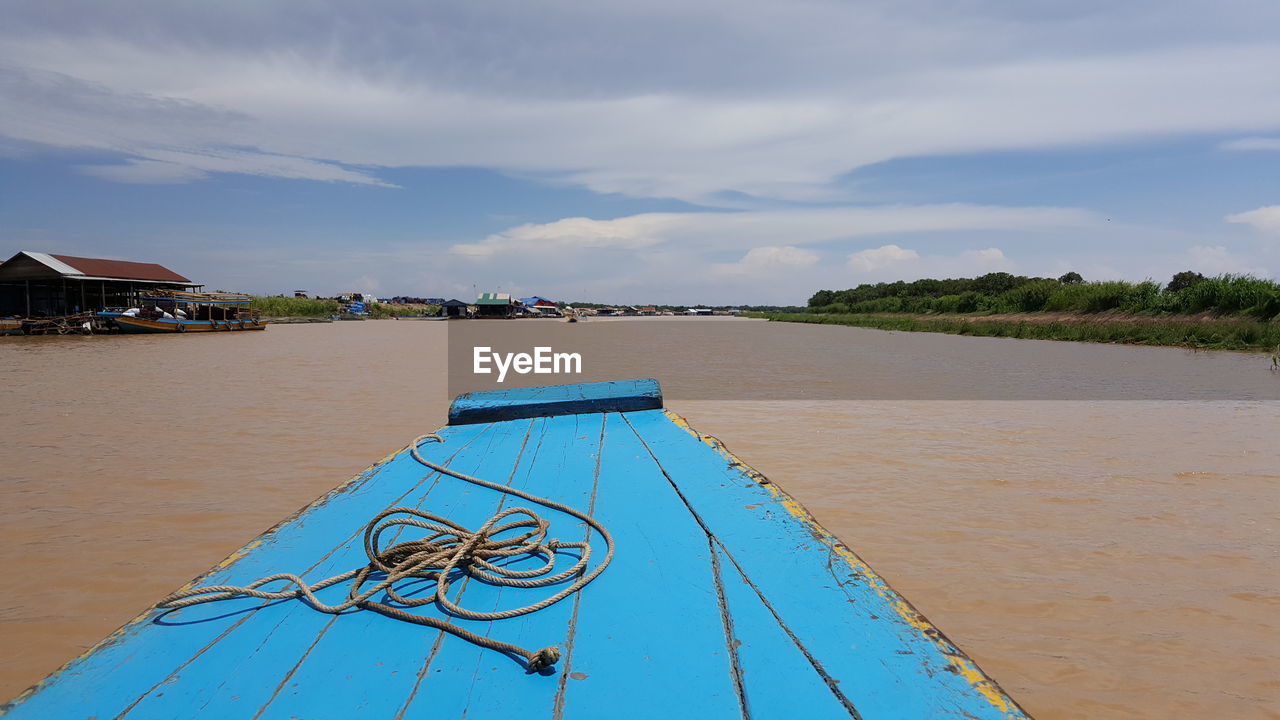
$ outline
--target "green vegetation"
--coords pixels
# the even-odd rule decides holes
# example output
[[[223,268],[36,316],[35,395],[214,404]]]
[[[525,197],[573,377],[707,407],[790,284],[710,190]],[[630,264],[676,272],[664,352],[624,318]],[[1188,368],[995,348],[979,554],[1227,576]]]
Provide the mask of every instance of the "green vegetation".
[[[841,291],[821,290],[813,294],[804,313],[751,313],[755,316],[781,321],[847,325],[892,330],[939,332],[968,335],[1162,345],[1202,348],[1270,351],[1280,345],[1280,283],[1245,275],[1206,276],[1190,271],[1177,273],[1164,288],[1150,280],[1138,283],[1119,281],[1087,282],[1078,273],[1069,272],[1056,279],[1017,276],[994,272],[981,277],[868,284]]]
[[[337,300],[281,297],[276,296],[268,297],[253,297],[252,307],[261,312],[264,317],[328,317],[339,314],[341,305]],[[438,314],[439,306],[427,306],[423,308],[417,308],[379,303],[370,303],[368,310],[368,317],[378,319],[400,316],[432,316]]]
[[[369,317],[375,319],[381,319],[395,317],[437,316],[440,309],[438,305],[430,305],[422,307],[411,307],[380,303],[371,303],[368,309]]]
[[[1280,283],[1245,275],[1223,275],[1209,278],[1189,271],[1176,274],[1165,288],[1150,280],[1138,283],[1120,281],[1086,282],[1076,272],[1068,273],[1057,279],[1016,276],[1006,273],[992,273],[975,278],[968,278],[868,284],[842,291],[820,290],[809,299],[807,313],[829,314],[903,313],[916,314],[1030,313],[1043,312],[1094,313],[1112,311],[1149,316],[1207,314],[1269,320],[1280,316]]]
[[[1108,316],[1090,321],[1071,320],[994,318],[986,319],[980,316],[929,316],[799,313],[749,313],[754,316],[776,321],[843,325],[890,330],[935,332],[966,335],[1173,346],[1213,349],[1269,351],[1280,346],[1280,322],[1266,322],[1245,318],[1213,319],[1201,321],[1175,318]]]
[[[252,308],[259,311],[265,317],[329,317],[338,313],[340,304],[335,300],[329,300],[282,297],[263,297],[259,296],[253,298]]]

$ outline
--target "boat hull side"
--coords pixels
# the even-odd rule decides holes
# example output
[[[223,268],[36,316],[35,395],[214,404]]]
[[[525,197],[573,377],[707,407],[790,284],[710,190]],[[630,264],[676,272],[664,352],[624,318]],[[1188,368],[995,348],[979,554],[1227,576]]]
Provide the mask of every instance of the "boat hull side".
[[[120,332],[128,334],[170,333],[189,332],[220,332],[250,330],[264,330],[269,322],[235,321],[196,321],[163,319],[153,320],[135,317],[122,316],[115,318]]]

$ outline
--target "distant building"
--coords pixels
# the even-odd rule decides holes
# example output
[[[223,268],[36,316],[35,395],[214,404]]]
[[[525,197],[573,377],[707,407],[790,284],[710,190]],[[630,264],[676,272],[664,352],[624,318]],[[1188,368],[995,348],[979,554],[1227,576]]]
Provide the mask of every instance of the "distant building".
[[[29,251],[21,251],[0,265],[0,316],[42,317],[61,316],[105,310],[110,308],[123,309],[136,306],[146,291],[157,289],[194,290],[203,287],[159,264],[49,254]]]
[[[639,308],[639,314],[643,316],[652,316],[657,315],[657,309],[653,306],[645,306]]]
[[[557,304],[550,300],[537,296],[525,298],[520,298],[521,304],[526,307],[551,308],[557,308]]]
[[[556,303],[548,299],[537,296],[532,297],[520,298],[521,310],[524,315],[536,317],[558,317],[562,315]]]
[[[432,303],[440,305],[440,315],[445,317],[460,318],[467,317],[469,307],[467,303],[454,299],[443,300],[438,303]]]
[[[514,317],[521,306],[520,302],[507,293],[484,293],[476,300],[477,317],[498,318],[507,318]]]
[[[694,316],[711,316],[714,312],[708,308],[690,308],[685,311],[685,315]]]

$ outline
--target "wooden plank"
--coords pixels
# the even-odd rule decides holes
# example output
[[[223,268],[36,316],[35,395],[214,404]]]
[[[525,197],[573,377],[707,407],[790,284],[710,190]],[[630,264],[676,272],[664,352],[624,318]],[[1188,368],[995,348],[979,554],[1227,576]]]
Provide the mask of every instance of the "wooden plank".
[[[621,415],[609,414],[606,419],[595,513],[616,538],[617,550],[612,565],[581,593],[572,640],[560,664],[562,693],[553,718],[595,718],[634,713],[650,717],[694,717],[707,720],[743,717],[721,615],[706,535],[659,471],[651,457]]]
[[[494,422],[534,417],[589,413],[620,412],[662,408],[662,395],[656,379],[635,379],[630,380],[584,383],[468,393],[458,396],[450,407],[449,425],[457,425]]]
[[[497,653],[461,642],[445,643],[422,669],[423,681],[402,717],[551,718],[565,662],[554,670],[538,674],[523,673],[515,663]],[[512,485],[592,514],[597,483],[597,467],[604,430],[604,415],[594,414],[547,418],[535,461]],[[564,653],[577,597],[571,597],[541,611],[511,619],[469,625],[471,630],[534,650],[556,643]],[[602,562],[606,547],[601,537],[572,516],[511,497],[506,507],[529,506],[550,522],[552,536],[568,540],[589,539],[592,544],[592,569]],[[467,606],[487,610],[524,605],[545,597],[562,586],[540,590],[524,590],[471,583],[466,591]],[[618,571],[612,564],[600,578]]]
[[[207,717],[290,717],[289,697],[277,706],[280,694],[295,685],[294,674],[333,627],[394,625],[401,639],[398,643],[374,645],[359,639],[346,645],[347,652],[335,660],[335,669],[358,663],[381,662],[388,671],[399,670],[409,676],[431,633],[428,629],[394,621],[365,611],[352,611],[350,615],[336,616],[318,612],[299,600],[273,602],[250,617],[248,621],[186,664],[175,676],[200,678],[200,682],[175,682],[145,696],[126,717],[180,717],[194,708]],[[460,452],[453,462],[465,471],[506,481],[517,467],[530,434],[529,420],[491,426],[486,442],[475,443]],[[492,504],[475,502],[478,495],[486,500],[495,492],[445,477],[431,486],[423,496],[431,509],[472,528],[487,520]],[[315,581],[367,563],[361,537],[354,537],[303,577]],[[366,711],[374,717],[390,717],[400,702],[395,691],[407,691],[408,683],[390,683],[386,687],[368,686]],[[322,601],[333,605],[346,597],[345,586],[336,586],[317,594]],[[307,538],[314,554],[319,555],[333,538],[314,534]],[[382,507],[369,514],[347,516],[348,527],[360,530]],[[205,617],[219,612],[217,604],[192,607]],[[439,456],[447,444],[425,445],[424,450]],[[277,562],[272,571],[288,570],[289,565]],[[254,578],[240,576],[237,585],[262,575],[256,572]],[[427,469],[409,458],[419,474]]]
[[[808,720],[846,720],[856,716],[831,689],[798,645],[783,629],[753,589],[718,546],[716,552],[726,609],[731,618],[731,632],[735,643],[748,716],[758,718],[804,718]]]
[[[409,707],[412,702],[429,708],[428,714],[439,717],[462,717],[472,689],[486,690],[488,686],[476,682],[475,669],[481,662],[497,667],[505,695],[523,684],[554,688],[554,679],[524,673],[520,665],[505,656],[431,628],[412,626],[370,612],[357,623],[344,618],[325,634],[262,717],[320,717],[335,706],[386,718],[415,717],[426,711]],[[576,418],[569,417],[568,433],[548,428],[548,420],[534,419],[526,449],[516,467],[506,469],[511,486],[537,492],[543,490],[538,483],[549,479],[536,470],[545,466],[548,454],[562,458],[568,453],[587,458],[588,483],[595,456],[587,447],[576,452]],[[537,648],[563,641],[566,622],[554,622],[557,609],[571,607],[571,600],[522,618],[493,623],[451,619],[457,624],[479,633]],[[528,502],[445,477],[471,493],[467,509],[443,514],[474,528],[503,507],[529,506]],[[454,602],[479,611],[492,609],[496,589],[476,581],[455,584]],[[577,533],[578,520],[535,506],[534,510],[552,522],[552,528]],[[530,637],[520,637],[508,631],[517,623],[528,618],[541,628]],[[515,590],[520,605],[546,597],[546,590]],[[383,649],[407,646],[396,662],[390,661]],[[441,615],[432,608],[419,608],[415,613]],[[433,512],[441,512],[433,500],[427,507]]]
[[[93,715],[112,718],[132,705],[141,695],[163,684],[186,661],[217,642],[258,611],[262,601],[243,599],[183,610],[187,617],[226,618],[223,622],[160,625],[175,620],[176,613],[146,612],[67,665],[6,706],[10,717],[36,719]],[[347,547],[360,533],[361,518],[368,518],[387,506],[396,504],[435,477],[406,454],[389,457],[280,524],[240,550],[188,586],[247,582],[284,568],[306,571],[317,563],[316,539],[328,540],[331,546]],[[467,451],[479,442],[486,453],[492,442],[493,427],[487,426],[442,429],[451,453]]]
[[[1022,718],[1026,715],[994,682],[858,558],[822,528],[797,503],[716,444],[714,450],[680,420],[660,410],[629,414],[625,417],[656,462],[732,563],[792,635],[863,718],[942,717],[986,718]]]

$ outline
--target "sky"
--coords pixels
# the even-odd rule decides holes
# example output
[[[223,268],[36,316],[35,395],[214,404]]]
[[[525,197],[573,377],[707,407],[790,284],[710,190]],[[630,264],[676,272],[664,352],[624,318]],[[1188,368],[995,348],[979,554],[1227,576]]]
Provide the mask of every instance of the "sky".
[[[161,263],[211,288],[270,294],[293,292],[470,297],[487,290],[579,301],[643,304],[803,304],[816,289],[1000,271],[1028,275],[1165,281],[1178,270],[1277,277],[1280,262],[1280,4],[1272,0],[1021,0],[921,0],[371,1],[225,0],[215,3],[0,0],[0,256],[24,250]]]

